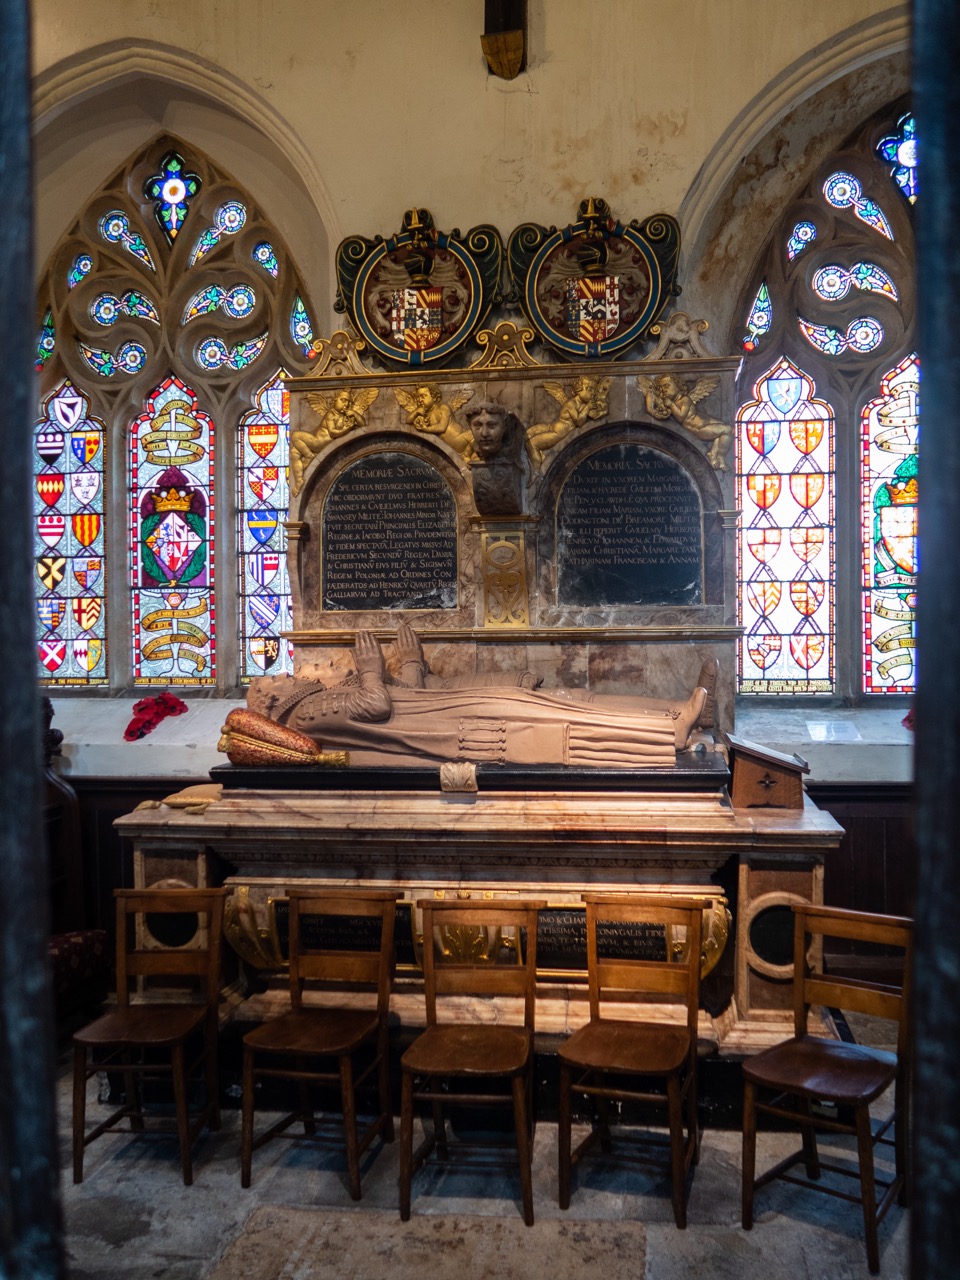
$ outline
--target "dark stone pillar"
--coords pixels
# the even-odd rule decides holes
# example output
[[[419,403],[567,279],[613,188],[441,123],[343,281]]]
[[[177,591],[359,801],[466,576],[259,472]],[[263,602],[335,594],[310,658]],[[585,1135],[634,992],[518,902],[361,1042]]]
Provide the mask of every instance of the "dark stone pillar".
[[[48,903],[46,858],[41,810],[41,764],[32,589],[31,428],[33,413],[32,336],[35,330],[30,143],[29,16],[28,0],[0,0],[0,184],[5,211],[0,221],[0,253],[4,282],[0,306],[0,402],[2,406],[0,504],[5,528],[4,551],[0,561],[0,634],[3,654],[0,675],[0,880],[4,905],[0,939],[0,1274],[21,1280],[43,1280],[65,1276],[58,1180],[53,1019],[46,960]]]
[[[954,0],[915,0],[915,106],[921,143],[918,210],[918,260],[921,366],[919,660],[916,731],[916,776],[919,879],[917,899],[915,1139],[915,1184],[912,1215],[911,1274],[914,1280],[935,1280],[955,1274],[960,1250],[960,935],[960,558],[957,551],[960,520],[960,343],[957,330],[960,287],[960,12]]]

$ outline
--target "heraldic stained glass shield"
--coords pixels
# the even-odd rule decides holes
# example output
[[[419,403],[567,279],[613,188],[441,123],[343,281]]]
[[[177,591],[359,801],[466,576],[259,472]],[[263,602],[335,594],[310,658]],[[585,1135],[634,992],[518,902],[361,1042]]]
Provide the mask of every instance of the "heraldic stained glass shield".
[[[87,200],[49,258],[38,293],[36,362],[41,421],[37,426],[35,498],[38,650],[41,678],[50,687],[94,684],[229,688],[263,671],[289,669],[280,632],[290,627],[283,526],[287,508],[287,428],[280,370],[303,375],[316,357],[306,291],[289,252],[263,210],[208,158],[165,134],[137,151]],[[222,433],[217,447],[219,546],[237,547],[240,568],[215,577],[213,422]],[[216,609],[230,617],[229,661],[216,648]],[[104,491],[112,495],[118,521],[110,546],[105,540]],[[115,634],[107,671],[107,580],[115,598],[108,614]],[[110,553],[122,559],[106,572]]]
[[[910,355],[881,379],[880,395],[865,406],[861,421],[862,468],[861,511],[863,538],[863,685],[865,693],[896,694],[915,692],[918,479],[917,466],[919,398],[919,367],[916,355]]]
[[[105,592],[103,468],[105,425],[90,415],[88,400],[67,380],[44,400],[34,436],[36,472],[34,498],[37,636],[40,683],[44,685],[93,686],[107,683],[107,653],[104,604]]]
[[[289,423],[288,395],[280,374],[259,389],[255,396],[256,408],[241,417],[238,451],[242,464],[238,470],[238,511],[240,515],[239,591],[241,602],[241,682],[268,672],[272,674],[293,671],[289,643],[283,639],[280,632],[292,629],[284,522],[289,503],[287,474]]]
[[[131,591],[134,683],[138,685],[210,685],[215,683],[214,518],[214,424],[210,417],[198,409],[196,394],[178,378],[170,376],[148,396],[144,411],[130,427],[130,533],[132,553]]]
[[[746,693],[831,693],[834,689],[834,416],[830,405],[816,398],[813,380],[783,357],[755,383],[754,398],[738,412],[738,504],[744,511],[738,553],[738,583],[745,634],[740,647],[740,690]]]

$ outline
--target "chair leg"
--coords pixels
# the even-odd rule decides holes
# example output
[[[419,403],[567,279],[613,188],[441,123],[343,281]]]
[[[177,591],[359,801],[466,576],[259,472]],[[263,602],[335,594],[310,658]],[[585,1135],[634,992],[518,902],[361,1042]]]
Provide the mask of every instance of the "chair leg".
[[[190,1145],[189,1120],[187,1106],[187,1097],[184,1044],[174,1045],[172,1052],[172,1075],[179,1144],[184,1186],[192,1186],[192,1165]]]
[[[515,1130],[520,1172],[524,1222],[528,1226],[534,1225],[534,1217],[532,1183],[532,1158],[527,1116],[526,1093],[526,1079],[518,1075],[513,1077],[512,1084]]]
[[[559,1087],[558,1150],[559,1178],[559,1206],[562,1211],[569,1208],[571,1192],[571,1075],[569,1066],[562,1060],[560,1064]]]
[[[600,1136],[601,1150],[608,1153],[612,1150],[612,1140],[610,1130],[610,1099],[604,1096],[597,1095],[595,1100]],[[607,1078],[604,1073],[597,1071],[594,1075],[594,1081],[598,1088],[606,1088]]]
[[[896,1173],[902,1180],[897,1202],[901,1207],[909,1207],[912,1200],[912,1175],[908,1120],[909,1105],[905,1092],[899,1092],[895,1100],[895,1112],[894,1129]]]
[[[879,1273],[880,1266],[877,1227],[876,1194],[873,1153],[873,1141],[869,1111],[867,1107],[857,1107],[855,1117],[860,1174],[861,1194],[869,1273],[874,1275]]]
[[[131,1055],[129,1051],[124,1051],[121,1056],[121,1063],[125,1069],[123,1073],[125,1097],[125,1104],[130,1109],[129,1116],[131,1129],[135,1131],[142,1131],[145,1126],[140,1095],[135,1073],[129,1069],[131,1064]]]
[[[688,1078],[686,1098],[688,1131],[691,1148],[691,1165],[699,1164],[700,1147],[700,1135],[698,1111],[697,1079],[695,1067]]]
[[[73,1101],[73,1182],[78,1185],[83,1180],[86,1086],[87,1077],[86,1068],[86,1049],[84,1045],[75,1042],[74,1049]]]
[[[310,1096],[309,1082],[302,1078],[298,1083],[298,1091],[300,1111],[305,1135],[313,1135],[316,1131],[316,1126]],[[302,1055],[296,1057],[296,1069],[300,1072],[305,1072],[307,1068],[307,1059]]]
[[[808,1178],[815,1181],[820,1179],[821,1171],[816,1136],[813,1121],[810,1098],[799,1098],[799,1104],[806,1118],[801,1124],[802,1144],[805,1168]]]
[[[449,1156],[443,1104],[440,1099],[436,1098],[432,1100],[432,1111],[437,1157],[441,1160],[447,1160]],[[433,1076],[429,1082],[430,1091],[435,1094],[439,1089],[439,1081]]]
[[[205,1047],[205,1074],[207,1097],[208,1126],[212,1132],[217,1132],[221,1129],[218,1036],[216,1024],[212,1023],[207,1035],[207,1041]]]
[[[686,1224],[685,1167],[682,1104],[679,1078],[675,1073],[667,1079],[668,1108],[671,1150],[672,1188],[672,1198],[676,1224],[679,1229],[684,1229]]]
[[[745,1082],[743,1108],[742,1175],[742,1225],[745,1230],[751,1230],[753,1223],[753,1209],[755,1185],[756,1143],[756,1125],[755,1086],[750,1082]]]
[[[339,1057],[339,1062],[344,1135],[347,1157],[350,1194],[352,1199],[360,1201],[361,1195],[356,1106],[353,1076],[352,1060],[349,1054],[344,1054]]]
[[[244,1046],[242,1080],[242,1118],[241,1141],[241,1187],[248,1188],[251,1184],[251,1174],[254,1118],[254,1053],[248,1046]]]
[[[402,1075],[400,1150],[400,1169],[399,1173],[400,1193],[400,1215],[402,1221],[408,1221],[410,1217],[413,1143],[413,1076],[405,1070]]]
[[[390,1079],[389,1044],[387,1035],[383,1034],[380,1038],[378,1049],[379,1059],[378,1071],[380,1110],[384,1117],[383,1134],[383,1142],[392,1143],[395,1138],[394,1120]]]

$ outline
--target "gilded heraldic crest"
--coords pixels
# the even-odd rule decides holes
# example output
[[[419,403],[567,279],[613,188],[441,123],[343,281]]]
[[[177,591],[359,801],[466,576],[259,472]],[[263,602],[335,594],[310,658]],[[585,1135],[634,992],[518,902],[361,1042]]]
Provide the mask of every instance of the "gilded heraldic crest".
[[[467,342],[487,316],[498,295],[504,248],[497,229],[483,224],[462,236],[457,228],[448,234],[437,230],[429,210],[413,208],[404,214],[402,231],[389,239],[354,236],[341,241],[336,257],[338,288],[335,309],[347,312],[357,331],[382,360],[414,367],[431,365],[439,367]]]
[[[580,203],[577,221],[560,230],[528,222],[515,229],[508,242],[508,260],[514,295],[543,341],[569,358],[615,358],[644,339],[670,297],[680,293],[676,280],[680,243],[679,224],[670,215],[660,214],[625,226],[612,216],[606,200],[592,196]]]

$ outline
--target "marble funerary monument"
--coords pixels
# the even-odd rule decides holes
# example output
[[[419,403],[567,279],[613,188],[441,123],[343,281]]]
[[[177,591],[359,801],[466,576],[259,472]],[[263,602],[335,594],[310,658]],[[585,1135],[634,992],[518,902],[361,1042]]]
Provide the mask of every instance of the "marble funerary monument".
[[[138,883],[224,881],[233,888],[227,934],[246,965],[268,975],[283,966],[285,886],[311,876],[339,883],[399,885],[408,903],[433,894],[531,893],[546,898],[538,1027],[569,1032],[587,1017],[578,903],[582,889],[650,887],[711,897],[704,925],[705,1034],[736,1053],[778,1039],[790,1015],[789,961],[763,949],[763,921],[795,900],[821,900],[823,859],[843,832],[803,796],[798,807],[776,807],[777,778],[803,762],[770,762],[765,805],[734,808],[723,734],[734,729],[736,499],[731,455],[736,357],[716,357],[705,346],[706,323],[664,310],[675,293],[680,227],[666,214],[623,225],[601,199],[589,199],[563,230],[524,223],[504,241],[495,227],[440,233],[426,209],[408,210],[396,236],[346,239],[338,251],[339,300],[351,326],[319,344],[316,374],[289,382],[291,507],[287,526],[295,675],[254,682],[246,711],[230,713],[216,786],[140,809],[118,824],[133,842]],[[257,736],[253,712],[349,757],[349,763],[261,763],[280,740]],[[415,909],[405,904],[400,919],[398,1010],[405,1022],[421,1019]],[[258,1018],[270,994],[246,1003]]]

